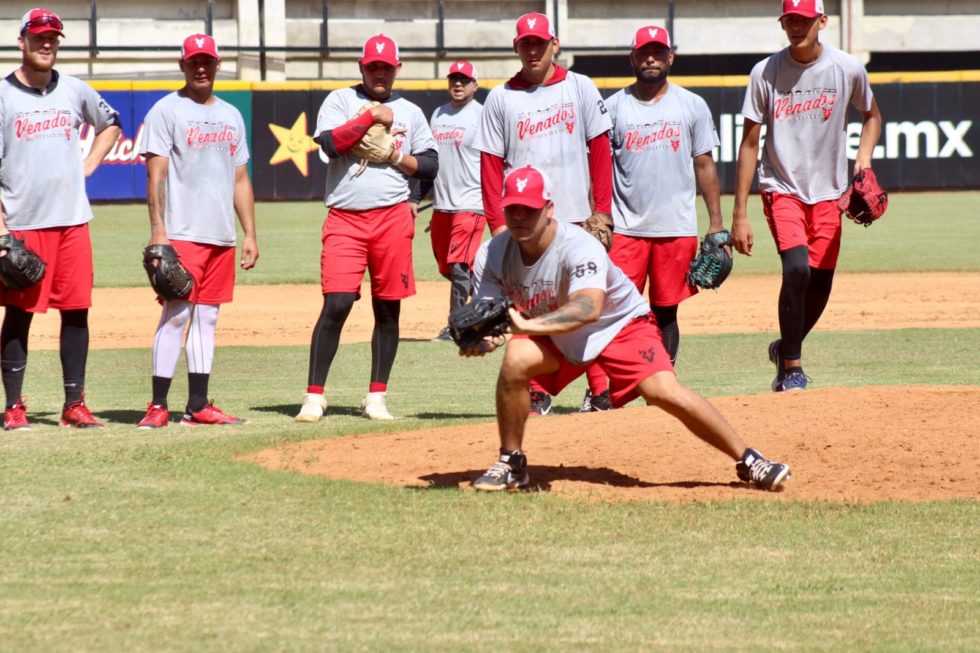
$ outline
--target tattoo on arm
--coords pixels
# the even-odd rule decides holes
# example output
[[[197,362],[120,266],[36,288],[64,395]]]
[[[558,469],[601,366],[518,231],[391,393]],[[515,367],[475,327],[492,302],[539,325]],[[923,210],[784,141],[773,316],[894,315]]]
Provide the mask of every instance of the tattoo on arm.
[[[582,295],[571,299],[568,303],[549,313],[542,315],[539,319],[545,326],[568,327],[576,327],[589,321],[595,310],[595,305],[592,297]]]

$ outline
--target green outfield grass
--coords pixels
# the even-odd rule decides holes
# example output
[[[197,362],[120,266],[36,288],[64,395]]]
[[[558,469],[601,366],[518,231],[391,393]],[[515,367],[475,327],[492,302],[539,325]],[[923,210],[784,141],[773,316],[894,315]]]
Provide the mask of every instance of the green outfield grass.
[[[955,247],[959,243],[980,241],[980,223],[975,210],[980,203],[980,192],[892,194],[889,211],[878,223],[866,229],[845,220],[840,269],[845,272],[868,271],[902,272],[907,271],[952,271],[980,269],[980,251]],[[326,211],[321,202],[266,202],[256,205],[261,259],[256,269],[239,273],[239,282],[248,284],[317,283],[319,278],[320,229]],[[145,205],[136,204],[94,206],[93,239],[96,263],[96,285],[102,287],[138,286],[146,283],[141,263],[141,251],[148,237],[148,222]],[[749,203],[755,239],[753,257],[737,256],[734,274],[766,274],[779,272],[779,262],[761,211],[761,202],[754,196]],[[430,214],[427,210],[418,219],[414,250],[417,280],[426,281],[441,280],[432,257],[428,233],[424,232]],[[726,226],[730,226],[732,197],[724,196],[723,205]],[[708,223],[700,199],[698,204],[702,233]]]
[[[400,420],[381,426],[356,416],[366,384],[371,350],[367,344],[342,346],[329,379],[330,417],[316,426],[291,422],[306,383],[306,347],[225,347],[217,352],[211,392],[221,407],[250,419],[244,427],[136,431],[149,391],[150,350],[91,351],[87,398],[108,427],[92,432],[56,428],[61,398],[58,352],[33,351],[25,387],[34,430],[0,435],[0,649],[14,651],[323,651],[649,651],[975,651],[980,649],[980,554],[980,501],[862,505],[746,500],[726,502],[586,504],[539,492],[492,496],[446,489],[420,490],[338,481],[267,470],[233,460],[236,455],[303,440],[472,422],[486,423],[488,466],[496,453],[492,390],[500,357],[462,361],[450,345],[403,341],[391,381],[390,406]],[[808,341],[808,374],[820,385],[980,384],[980,329],[815,332]],[[864,259],[846,256],[850,270],[979,270],[977,256],[945,261],[965,243],[980,242],[980,228],[972,212],[980,193],[892,196],[893,212],[868,231],[846,223],[845,252],[866,250]],[[683,381],[707,396],[766,393],[773,369],[763,355],[771,333],[684,337],[679,364]],[[246,276],[254,284],[315,281],[322,207],[311,203],[259,205],[264,268]],[[99,285],[144,285],[138,256],[147,232],[143,207],[98,206],[94,235]],[[759,224],[757,257],[737,261],[737,273],[774,272],[777,261]],[[577,410],[584,386],[581,381],[557,398],[557,413]],[[435,279],[425,238],[415,241],[421,277]],[[173,408],[181,407],[187,386],[181,369],[171,394]],[[967,452],[936,451],[936,456],[971,455]]]

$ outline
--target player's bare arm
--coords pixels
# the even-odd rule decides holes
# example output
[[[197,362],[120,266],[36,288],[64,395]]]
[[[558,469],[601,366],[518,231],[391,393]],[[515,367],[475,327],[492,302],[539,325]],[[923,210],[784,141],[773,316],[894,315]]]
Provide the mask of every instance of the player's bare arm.
[[[248,166],[244,164],[236,167],[233,202],[238,219],[243,231],[243,236],[240,263],[241,268],[247,270],[253,268],[257,262],[259,255],[254,215],[254,195],[252,186],[248,173]]]
[[[882,124],[882,116],[876,98],[872,98],[871,109],[863,114],[863,122],[858,151],[853,170],[854,174],[865,168],[871,168],[873,152],[881,134]]]
[[[84,160],[84,170],[86,178],[91,176],[99,166],[122,133],[120,125],[109,125],[96,135],[89,153]]]
[[[598,289],[582,289],[571,294],[568,302],[555,310],[535,318],[526,318],[514,309],[510,309],[511,325],[511,332],[516,334],[537,335],[552,335],[570,332],[586,324],[596,321],[600,316],[605,300],[605,292]]]
[[[740,143],[736,169],[735,197],[732,224],[732,239],[737,251],[744,255],[751,256],[753,241],[753,235],[747,214],[747,204],[752,182],[755,175],[759,152],[759,144],[761,125],[746,118],[744,122],[742,139]]]
[[[147,199],[151,232],[149,244],[169,244],[169,239],[166,230],[164,218],[166,203],[166,185],[169,167],[169,158],[149,153],[146,156],[146,165],[148,178]]]

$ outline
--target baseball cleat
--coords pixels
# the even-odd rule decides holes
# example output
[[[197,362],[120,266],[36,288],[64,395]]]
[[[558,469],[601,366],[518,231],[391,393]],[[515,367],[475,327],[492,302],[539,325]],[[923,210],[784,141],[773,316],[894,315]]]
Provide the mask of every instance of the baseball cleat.
[[[601,412],[611,410],[612,406],[609,390],[605,390],[596,395],[587,389],[580,412],[584,413],[591,412]]]
[[[450,334],[450,330],[448,325],[441,330],[439,334],[432,339],[433,342],[452,342],[453,340]]]
[[[759,451],[748,447],[741,458],[736,464],[736,472],[739,479],[745,482],[752,483],[763,489],[774,490],[778,488],[787,480],[791,478],[790,469],[788,465],[765,459]]]
[[[312,393],[308,393],[304,395],[302,404],[299,412],[294,419],[297,422],[302,422],[307,423],[318,422],[323,416],[327,407],[327,402],[325,398],[322,394]]]
[[[390,413],[387,408],[386,401],[386,392],[368,392],[361,402],[362,415],[368,419],[380,421],[387,421],[396,419]]]
[[[4,410],[4,417],[3,428],[8,431],[13,430],[30,430],[31,426],[26,415],[27,408],[23,402],[23,398],[21,398],[10,408]]]
[[[184,426],[215,425],[237,425],[244,424],[247,420],[226,414],[215,406],[213,400],[198,411],[186,411],[181,419],[180,424]]]
[[[137,428],[142,429],[152,429],[168,427],[169,413],[165,407],[150,403],[147,407],[147,411],[143,419],[138,423]]]
[[[496,462],[482,475],[473,481],[473,487],[478,490],[485,491],[491,491],[514,490],[526,487],[531,483],[526,462],[526,456],[515,452],[510,454],[501,454],[500,459]]]
[[[530,403],[529,416],[543,416],[548,414],[552,408],[552,396],[542,391],[530,391]]]
[[[781,392],[805,390],[808,383],[811,379],[804,374],[802,368],[793,368],[785,373],[781,380],[779,376],[773,381],[772,388],[774,392]]]
[[[60,425],[64,427],[81,428],[98,428],[104,425],[95,419],[83,400],[74,401],[64,409],[61,416]]]

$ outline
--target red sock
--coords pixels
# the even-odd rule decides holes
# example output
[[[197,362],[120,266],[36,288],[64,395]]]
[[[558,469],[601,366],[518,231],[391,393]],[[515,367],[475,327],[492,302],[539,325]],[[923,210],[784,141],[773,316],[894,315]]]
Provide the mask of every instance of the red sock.
[[[587,367],[586,374],[589,388],[593,395],[597,395],[609,389],[608,379],[605,373],[598,364],[594,363]]]
[[[324,386],[317,386],[311,385],[307,387],[306,393],[311,394],[323,394],[324,390]]]
[[[371,382],[369,385],[369,392],[373,393],[376,392],[386,392],[387,384],[378,382]]]

